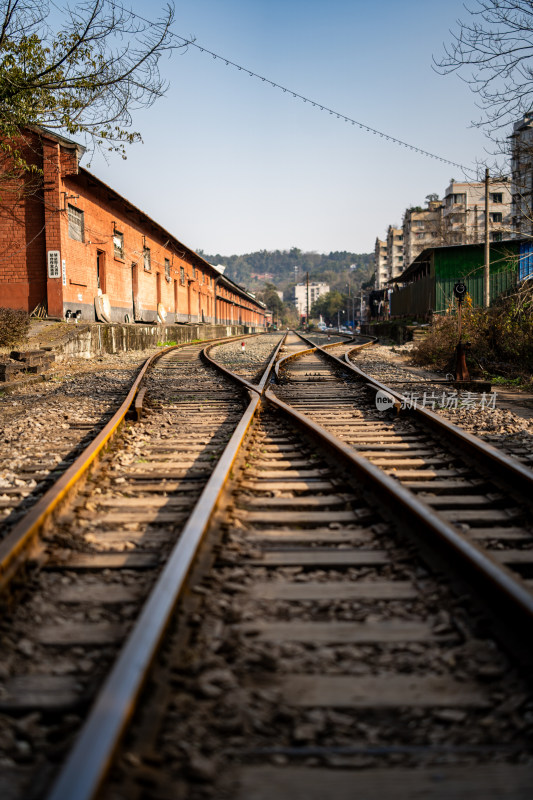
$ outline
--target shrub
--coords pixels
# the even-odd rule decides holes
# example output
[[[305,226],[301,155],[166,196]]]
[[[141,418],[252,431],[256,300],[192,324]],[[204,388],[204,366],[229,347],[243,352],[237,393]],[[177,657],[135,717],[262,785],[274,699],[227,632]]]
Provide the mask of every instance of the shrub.
[[[466,358],[471,372],[491,376],[499,373],[511,378],[522,374],[527,381],[533,371],[533,280],[516,288],[511,295],[500,298],[487,310],[469,307],[466,303],[462,313],[462,339],[472,345]],[[457,315],[435,317],[428,334],[413,351],[413,362],[422,365],[430,365],[442,370],[453,371],[455,349],[458,339]]]
[[[30,317],[26,311],[6,308],[0,308],[0,347],[10,347],[16,345],[24,339],[28,332],[30,324]]]

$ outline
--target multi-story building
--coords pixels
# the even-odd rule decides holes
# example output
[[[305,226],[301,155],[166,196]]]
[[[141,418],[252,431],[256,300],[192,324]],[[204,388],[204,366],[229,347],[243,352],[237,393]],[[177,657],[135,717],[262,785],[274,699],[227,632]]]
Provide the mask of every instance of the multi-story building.
[[[403,229],[389,225],[387,233],[387,259],[388,281],[401,273],[404,268],[404,242]]]
[[[374,254],[375,287],[377,289],[382,289],[388,279],[387,250],[387,242],[376,238]]]
[[[307,316],[307,291],[309,287],[309,309],[311,309],[312,305],[320,296],[329,292],[330,288],[328,284],[313,282],[309,282],[308,286],[306,281],[305,283],[300,283],[295,285],[293,299],[300,318]]]
[[[511,140],[511,184],[512,200],[511,211],[513,227],[517,236],[533,236],[533,112],[529,112],[514,125]]]
[[[442,216],[443,238],[442,245],[481,243],[485,239],[485,182],[451,182],[446,191]],[[509,179],[491,180],[489,188],[489,235],[491,241],[500,241],[503,237],[508,238],[512,230],[511,195],[511,185]]]
[[[387,236],[385,242],[377,237],[376,241],[374,254],[375,276],[375,289],[383,289],[389,280],[397,276],[403,271],[404,263],[403,229],[389,225],[387,232]]]
[[[442,245],[443,241],[442,223],[443,203],[434,195],[428,201],[428,205],[425,209],[419,206],[406,209],[403,222],[404,250],[404,265],[408,267],[422,251],[429,247]]]

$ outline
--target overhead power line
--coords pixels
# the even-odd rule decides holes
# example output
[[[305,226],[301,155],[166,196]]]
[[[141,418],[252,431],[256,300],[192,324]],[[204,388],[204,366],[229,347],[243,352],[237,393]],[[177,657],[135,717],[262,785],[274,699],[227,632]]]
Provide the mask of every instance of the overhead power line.
[[[310,104],[314,107],[363,130],[378,136],[392,143],[427,157],[458,168],[465,172],[476,174],[476,170],[409,143],[339,112],[253,71],[199,44],[194,40],[169,31],[170,35],[187,46],[194,47],[203,53],[210,55],[216,60],[224,62],[226,66],[230,66],[279,90],[290,95],[294,98]],[[124,11],[144,22],[154,26],[159,24],[151,21],[111,0],[107,0],[111,5]]]

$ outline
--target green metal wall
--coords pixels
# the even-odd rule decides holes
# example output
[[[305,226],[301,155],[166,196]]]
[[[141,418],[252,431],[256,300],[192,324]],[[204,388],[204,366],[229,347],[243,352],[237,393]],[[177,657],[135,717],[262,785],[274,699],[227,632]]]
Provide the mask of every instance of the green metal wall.
[[[464,279],[474,306],[483,306],[484,280],[484,244],[435,249],[431,256],[431,274],[435,280],[435,312],[444,312],[453,305],[453,286],[456,281]],[[515,285],[517,280],[519,242],[507,242],[505,243],[490,243],[490,293],[491,301]]]
[[[391,316],[424,319],[430,310],[444,312],[453,307],[453,288],[456,281],[464,278],[474,306],[483,307],[484,281],[484,244],[474,245],[446,247],[433,250],[430,255],[430,275],[415,281],[391,294]],[[491,301],[514,286],[517,281],[520,242],[511,241],[503,243],[491,243],[490,252],[490,293]]]

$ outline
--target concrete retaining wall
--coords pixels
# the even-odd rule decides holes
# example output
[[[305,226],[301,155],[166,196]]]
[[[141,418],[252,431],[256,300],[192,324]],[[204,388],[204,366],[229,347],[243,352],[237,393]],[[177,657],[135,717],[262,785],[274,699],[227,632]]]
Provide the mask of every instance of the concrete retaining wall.
[[[261,332],[262,329],[253,329],[242,326],[210,325],[167,325],[133,324],[98,324],[74,326],[73,322],[73,328],[62,341],[52,347],[58,360],[70,356],[85,358],[104,353],[115,353],[132,350],[142,350],[156,347],[162,343],[178,344],[192,341],[230,337],[248,333]]]

